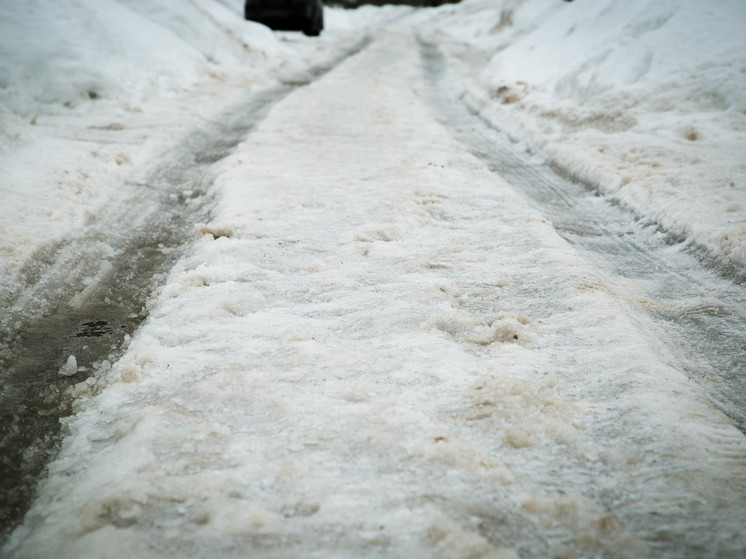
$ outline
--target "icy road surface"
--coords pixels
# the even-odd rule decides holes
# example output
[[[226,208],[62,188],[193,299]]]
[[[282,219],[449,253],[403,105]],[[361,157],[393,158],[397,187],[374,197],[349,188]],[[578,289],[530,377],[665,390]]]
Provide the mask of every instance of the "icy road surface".
[[[123,356],[101,381],[105,388],[80,402],[81,411],[66,423],[68,435],[33,508],[4,550],[12,557],[357,557],[665,557],[736,556],[746,550],[746,439],[682,367],[674,334],[644,311],[637,279],[614,276],[564,239],[540,208],[453,137],[425,99],[429,85],[416,36],[403,24],[380,34],[369,46],[317,80],[285,97],[219,167],[210,219],[197,226],[197,240],[150,303],[150,313]]]

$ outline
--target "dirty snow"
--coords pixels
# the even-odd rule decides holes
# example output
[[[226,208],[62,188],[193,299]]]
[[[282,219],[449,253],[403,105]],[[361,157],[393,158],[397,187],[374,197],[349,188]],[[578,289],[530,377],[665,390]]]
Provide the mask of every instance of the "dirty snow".
[[[240,2],[188,2],[4,2],[0,28],[0,218],[3,288],[11,286],[35,252],[94,218],[133,169],[204,115],[200,109],[324,54],[335,41],[366,26],[381,28],[370,46],[321,79],[285,98],[230,157],[219,164],[211,219],[195,227],[195,243],[150,302],[150,317],[112,368],[77,385],[78,413],[65,422],[67,438],[25,522],[3,549],[11,557],[280,557],[676,557],[696,552],[723,557],[743,552],[746,508],[746,441],[681,372],[651,320],[634,310],[635,288],[595,270],[517,193],[456,144],[423,102],[414,28],[460,57],[468,101],[573,173],[737,266],[744,262],[744,171],[736,145],[743,140],[743,88],[729,86],[746,55],[735,29],[744,12],[737,3],[542,1],[499,3],[474,0],[419,15],[407,10],[328,11],[328,29],[319,42],[282,36],[240,21]],[[700,32],[697,73],[667,43],[693,29]],[[58,51],[28,29],[31,13],[41,32],[64,38]],[[9,38],[25,41],[26,51],[18,56]]]

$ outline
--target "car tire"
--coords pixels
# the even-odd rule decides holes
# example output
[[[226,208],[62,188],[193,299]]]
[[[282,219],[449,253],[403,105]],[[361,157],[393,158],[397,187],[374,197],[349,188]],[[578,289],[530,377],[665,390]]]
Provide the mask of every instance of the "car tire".
[[[323,28],[323,16],[317,15],[317,16],[308,21],[303,29],[303,33],[308,36],[319,36]]]

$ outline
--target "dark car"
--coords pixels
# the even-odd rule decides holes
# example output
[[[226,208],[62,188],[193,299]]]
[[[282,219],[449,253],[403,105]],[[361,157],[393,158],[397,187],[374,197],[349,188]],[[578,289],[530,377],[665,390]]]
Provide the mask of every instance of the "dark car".
[[[273,29],[288,30],[301,30],[305,34],[311,36],[318,36],[324,27],[323,8],[321,0],[245,0],[245,19],[264,24]]]

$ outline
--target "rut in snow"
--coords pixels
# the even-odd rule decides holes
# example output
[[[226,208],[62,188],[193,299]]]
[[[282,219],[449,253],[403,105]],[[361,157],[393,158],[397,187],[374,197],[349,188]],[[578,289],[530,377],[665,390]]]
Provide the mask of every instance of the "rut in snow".
[[[167,273],[193,240],[195,224],[206,220],[214,201],[208,191],[214,179],[213,164],[223,159],[264,119],[273,106],[297,88],[305,86],[369,44],[369,36],[304,71],[283,76],[276,85],[249,93],[203,123],[159,157],[150,167],[124,184],[125,202],[109,208],[76,237],[45,247],[23,273],[25,284],[0,302],[3,312],[0,318],[0,414],[0,457],[0,540],[20,522],[34,497],[36,484],[47,463],[56,455],[61,437],[60,420],[74,411],[74,398],[84,392],[95,392],[97,380],[124,351],[126,344],[147,315],[146,302],[151,293],[166,280]]]
[[[420,38],[421,57],[430,89],[430,101],[453,132],[454,136],[493,171],[530,199],[551,221],[559,234],[579,250],[595,265],[609,273],[635,282],[648,298],[643,308],[667,332],[680,367],[705,390],[715,405],[733,420],[740,430],[746,432],[746,289],[739,275],[706,259],[700,249],[670,235],[651,222],[606,197],[601,196],[591,187],[576,182],[556,171],[556,167],[522,149],[495,125],[480,116],[459,93],[447,87],[445,58],[436,46]]]

